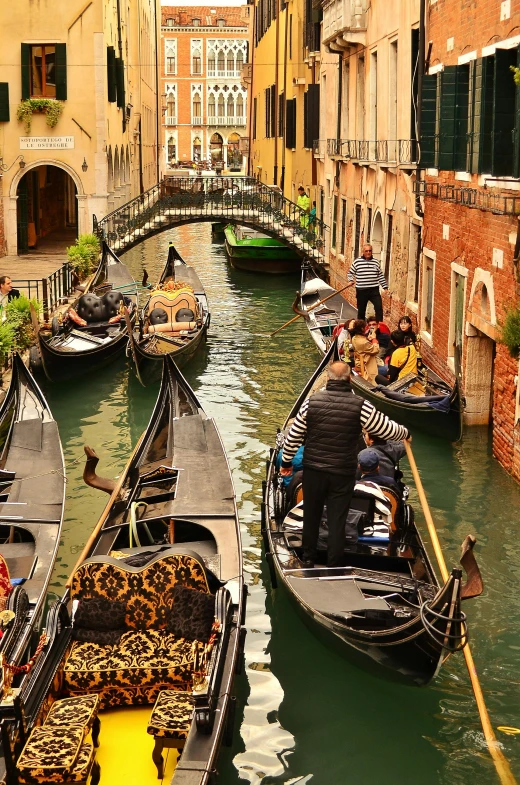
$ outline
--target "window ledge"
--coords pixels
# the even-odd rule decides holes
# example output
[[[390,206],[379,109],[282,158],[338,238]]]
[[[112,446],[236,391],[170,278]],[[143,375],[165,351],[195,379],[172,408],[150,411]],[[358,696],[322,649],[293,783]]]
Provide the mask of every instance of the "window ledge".
[[[418,303],[413,301],[407,301],[406,304],[406,308],[416,314],[418,313]]]
[[[454,374],[455,374],[455,364],[454,357],[448,357],[447,360],[447,366],[450,371]]]
[[[438,175],[439,170],[436,168],[427,168],[426,171],[426,173],[428,176],[437,177]]]
[[[499,188],[514,191],[520,191],[520,179],[514,178],[497,178],[485,175],[480,178],[483,181],[478,183],[485,187],[494,188]]]
[[[433,347],[433,343],[432,336],[431,334],[421,329],[420,333],[422,341],[424,341],[429,347]]]
[[[471,173],[464,171],[465,172],[460,171],[462,172],[455,172],[455,179],[460,181],[471,182],[472,177]]]

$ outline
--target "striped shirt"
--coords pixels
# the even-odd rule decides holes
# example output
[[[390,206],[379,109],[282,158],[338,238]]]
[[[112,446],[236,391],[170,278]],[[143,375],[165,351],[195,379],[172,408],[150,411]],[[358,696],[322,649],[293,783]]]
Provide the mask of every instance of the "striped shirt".
[[[357,289],[371,288],[380,286],[384,289],[388,289],[388,285],[382,272],[379,261],[374,258],[366,259],[362,257],[355,259],[349,270],[348,277],[349,282],[355,280]]]
[[[409,430],[387,417],[384,413],[377,411],[373,404],[364,399],[360,414],[360,424],[371,435],[386,440],[400,441],[409,437]],[[309,400],[308,398],[302,405],[285,439],[282,458],[282,466],[289,467],[300,445],[304,442],[307,431],[307,415]]]

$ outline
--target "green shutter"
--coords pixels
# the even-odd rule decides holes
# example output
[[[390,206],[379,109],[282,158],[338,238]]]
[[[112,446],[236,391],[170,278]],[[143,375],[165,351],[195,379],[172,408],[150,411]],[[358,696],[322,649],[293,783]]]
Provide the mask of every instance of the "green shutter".
[[[6,81],[0,84],[0,122],[9,122],[10,118],[9,103],[9,85]]]
[[[56,98],[59,100],[67,100],[67,71],[66,44],[55,44],[56,58]]]
[[[493,111],[491,172],[493,176],[511,176],[513,172],[513,163],[514,153],[513,135],[515,127],[515,102],[517,89],[510,69],[510,65],[516,65],[517,54],[515,49],[511,50],[497,49],[495,53],[495,63],[493,99]]]
[[[491,158],[493,111],[494,56],[476,59],[474,67],[474,81],[471,153],[471,172],[476,173],[491,173]]]
[[[473,84],[472,107],[471,149],[470,158],[470,170],[473,174],[479,172],[480,153],[482,141],[481,137],[483,114],[484,116],[483,96],[484,88],[483,84],[484,78],[484,69],[483,58],[478,58],[473,65]]]
[[[456,109],[457,87],[457,66],[446,66],[440,77],[440,110],[439,133],[439,157],[438,168],[441,170],[454,170],[455,137],[456,135]]]
[[[520,87],[516,85],[515,108],[515,117],[514,140],[514,177],[520,177],[520,100]],[[520,45],[517,50],[517,67],[520,67]]]
[[[124,109],[125,105],[125,95],[124,72],[124,62],[122,58],[115,57],[115,62],[116,80],[117,100],[117,107]]]
[[[468,168],[468,132],[470,69],[469,64],[457,66],[456,77],[457,75],[456,88],[455,115],[454,161],[453,166],[456,171],[466,171]]]
[[[420,165],[425,168],[435,167],[437,164],[437,104],[438,78],[437,74],[427,75],[423,76],[422,96],[421,105],[421,128],[420,151]]]
[[[107,77],[108,99],[109,102],[116,102],[117,98],[116,69],[115,49],[111,46],[107,46]]]
[[[21,46],[21,81],[22,87],[21,96],[22,100],[30,98],[30,45],[22,43]]]

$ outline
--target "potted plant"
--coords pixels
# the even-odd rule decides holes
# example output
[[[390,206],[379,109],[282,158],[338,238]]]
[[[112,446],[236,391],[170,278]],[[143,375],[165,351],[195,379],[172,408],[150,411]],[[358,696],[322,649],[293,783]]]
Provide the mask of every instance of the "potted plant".
[[[24,123],[25,133],[29,135],[31,128],[32,118],[33,112],[45,113],[46,117],[46,124],[53,129],[56,126],[63,111],[63,103],[54,99],[40,98],[30,98],[22,101],[18,107],[17,112],[17,119]]]

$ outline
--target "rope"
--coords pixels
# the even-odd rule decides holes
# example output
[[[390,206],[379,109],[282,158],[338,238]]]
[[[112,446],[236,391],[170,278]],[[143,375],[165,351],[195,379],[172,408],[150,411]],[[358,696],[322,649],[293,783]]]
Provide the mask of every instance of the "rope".
[[[36,649],[35,652],[26,664],[19,666],[12,663],[3,662],[2,667],[4,671],[9,671],[13,676],[22,673],[28,674],[34,665],[37,658],[38,658],[47,642],[47,636],[45,631],[43,631]]]

